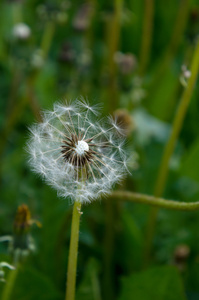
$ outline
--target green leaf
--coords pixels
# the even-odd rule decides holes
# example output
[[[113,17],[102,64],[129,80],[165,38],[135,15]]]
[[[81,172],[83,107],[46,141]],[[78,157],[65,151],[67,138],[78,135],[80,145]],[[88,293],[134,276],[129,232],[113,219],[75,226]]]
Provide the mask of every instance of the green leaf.
[[[122,280],[122,290],[120,295],[119,300],[129,300],[133,299],[146,300],[186,300],[185,294],[183,290],[183,286],[178,272],[176,268],[171,266],[164,266],[162,267],[157,267],[149,269],[145,271],[134,274]]]

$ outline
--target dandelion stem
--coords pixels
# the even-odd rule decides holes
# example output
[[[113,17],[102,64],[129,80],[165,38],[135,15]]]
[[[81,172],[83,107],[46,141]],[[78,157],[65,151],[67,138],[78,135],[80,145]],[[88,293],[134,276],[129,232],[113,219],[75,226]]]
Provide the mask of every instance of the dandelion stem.
[[[103,279],[104,291],[105,291],[104,295],[104,299],[106,300],[110,300],[114,299],[113,276],[114,278],[113,259],[114,248],[115,236],[115,230],[114,226],[115,222],[115,203],[109,199],[105,203],[105,223],[106,227],[104,241],[104,247],[105,245],[104,254],[104,274]]]
[[[197,78],[199,66],[199,40],[198,40],[193,56],[191,67],[191,76],[188,81],[187,88],[185,89],[179,104],[173,123],[172,127],[172,131],[169,139],[165,147],[158,175],[157,180],[155,187],[154,195],[158,197],[161,196],[164,191],[168,173],[169,163],[171,157],[175,147],[175,145],[181,129],[186,112],[191,99],[193,89]],[[146,240],[146,245],[145,247],[146,251],[145,256],[147,261],[148,261],[151,250],[157,216],[158,210],[157,208],[153,208],[150,213],[147,227]]]
[[[168,210],[187,211],[194,211],[199,210],[199,201],[195,202],[187,202],[189,203],[172,200],[165,199],[160,197],[151,196],[144,194],[136,193],[128,191],[115,191],[117,192],[113,192],[110,196],[110,198],[139,203],[155,206],[159,208],[170,209]]]
[[[8,277],[6,281],[4,290],[2,296],[2,300],[9,300],[11,297],[11,293],[12,295],[13,288],[15,284],[16,279],[19,267],[20,266],[15,266],[17,267],[13,270],[10,270],[9,273]]]
[[[79,227],[81,212],[81,202],[77,201],[75,201],[73,209],[72,223],[71,230],[71,236],[69,252],[68,265],[67,275],[66,292],[66,296],[65,300],[74,300],[75,298],[76,275],[77,263],[78,248],[79,232]]]

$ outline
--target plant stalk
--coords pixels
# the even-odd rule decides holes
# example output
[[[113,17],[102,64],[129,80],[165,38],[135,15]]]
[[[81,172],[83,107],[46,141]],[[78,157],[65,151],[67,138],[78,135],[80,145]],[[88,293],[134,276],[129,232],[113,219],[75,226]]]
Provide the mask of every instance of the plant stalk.
[[[162,208],[171,210],[184,211],[194,211],[199,210],[199,201],[195,202],[182,202],[173,200],[169,200],[159,197],[152,196],[144,194],[136,193],[128,191],[115,191],[117,192],[113,192],[110,196],[110,198],[115,199],[132,202],[144,204],[159,207],[157,208]]]
[[[113,261],[114,248],[115,232],[114,223],[116,211],[115,210],[115,205],[114,201],[110,201],[113,199],[105,201],[105,229],[106,227],[104,238],[104,274],[103,279],[104,299],[106,300],[110,300],[114,299],[113,276],[114,278]]]
[[[6,281],[4,290],[2,296],[2,300],[9,300],[11,297],[12,291],[13,293],[13,288],[15,284],[16,279],[18,272],[19,267],[17,264],[14,270],[10,270],[9,272],[8,279]]]
[[[166,145],[164,150],[162,159],[155,187],[154,194],[156,197],[160,197],[163,194],[168,174],[169,164],[170,159],[175,148],[176,142],[183,124],[184,119],[190,102],[194,86],[197,79],[199,68],[199,40],[198,40],[193,56],[190,70],[191,72],[191,77],[190,77],[186,88],[183,93],[173,122],[171,134],[169,139]],[[145,247],[146,251],[145,256],[147,262],[150,255],[155,228],[157,218],[158,208],[152,208],[149,216],[146,235],[146,245]]]
[[[65,300],[74,300],[75,298],[76,277],[77,263],[78,248],[79,232],[79,227],[81,212],[81,202],[77,201],[75,201],[73,208],[72,224],[71,229],[71,237],[69,250],[68,265],[67,276],[66,291],[66,295]]]

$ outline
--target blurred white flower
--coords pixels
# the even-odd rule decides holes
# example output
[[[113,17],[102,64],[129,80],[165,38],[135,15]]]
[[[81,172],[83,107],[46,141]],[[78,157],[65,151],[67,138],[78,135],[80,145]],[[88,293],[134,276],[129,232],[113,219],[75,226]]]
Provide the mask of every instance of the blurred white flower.
[[[19,23],[15,25],[13,29],[13,36],[18,39],[25,40],[29,38],[31,34],[31,30],[29,26],[24,23]]]
[[[101,196],[108,193],[114,184],[122,179],[127,169],[127,162],[126,155],[123,149],[124,141],[122,137],[122,130],[112,118],[108,118],[106,123],[105,119],[97,120],[98,111],[97,106],[91,107],[85,100],[79,101],[77,100],[73,103],[59,104],[55,103],[53,111],[45,111],[43,115],[43,123],[37,124],[30,128],[31,134],[28,146],[28,151],[30,154],[30,163],[36,173],[40,174],[45,178],[46,182],[56,189],[61,197],[68,197],[73,201],[77,200],[83,203],[88,202]],[[107,129],[105,123],[110,124]]]

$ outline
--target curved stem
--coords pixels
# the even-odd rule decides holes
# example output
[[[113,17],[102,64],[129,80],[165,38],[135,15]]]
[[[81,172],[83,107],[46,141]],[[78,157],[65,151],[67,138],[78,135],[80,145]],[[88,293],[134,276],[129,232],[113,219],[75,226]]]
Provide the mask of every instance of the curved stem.
[[[11,293],[12,295],[13,288],[15,284],[16,279],[19,267],[20,266],[15,266],[17,267],[13,270],[10,270],[8,277],[8,279],[6,281],[4,290],[2,296],[2,300],[9,300],[11,297]]]
[[[190,203],[176,201],[174,200],[168,200],[163,198],[152,196],[148,196],[150,195],[136,193],[128,191],[115,191],[117,192],[113,192],[110,196],[111,198],[116,199],[127,201],[149,205],[155,206],[159,208],[163,208],[171,210],[186,211],[190,211],[199,210],[199,201],[195,202],[188,202]]]
[[[195,83],[197,79],[199,67],[199,40],[198,40],[194,53],[190,70],[191,70],[191,76],[189,79],[187,87],[184,91],[177,110],[174,120],[170,137],[165,147],[158,175],[156,184],[155,186],[154,195],[158,197],[162,195],[164,191],[165,186],[168,174],[169,164],[170,159],[174,150],[176,142],[178,138],[185,116],[189,104],[191,100],[192,93]],[[150,255],[155,228],[158,210],[157,208],[153,208],[150,213],[149,216],[146,235],[145,258],[147,262]]]
[[[71,230],[71,237],[69,251],[68,263],[67,278],[66,291],[66,295],[65,299],[68,300],[74,300],[75,298],[76,275],[77,263],[78,248],[79,232],[79,227],[81,212],[81,202],[77,201],[75,201],[73,209],[72,223]]]
[[[193,58],[191,68],[191,76],[188,82],[187,88],[185,89],[179,104],[174,121],[172,127],[172,131],[169,139],[166,145],[163,156],[160,168],[158,177],[155,188],[155,196],[159,196],[163,193],[166,180],[168,171],[169,161],[173,152],[176,142],[177,139],[182,126],[187,109],[191,99],[193,89],[197,78],[199,66],[199,41],[198,41]]]

